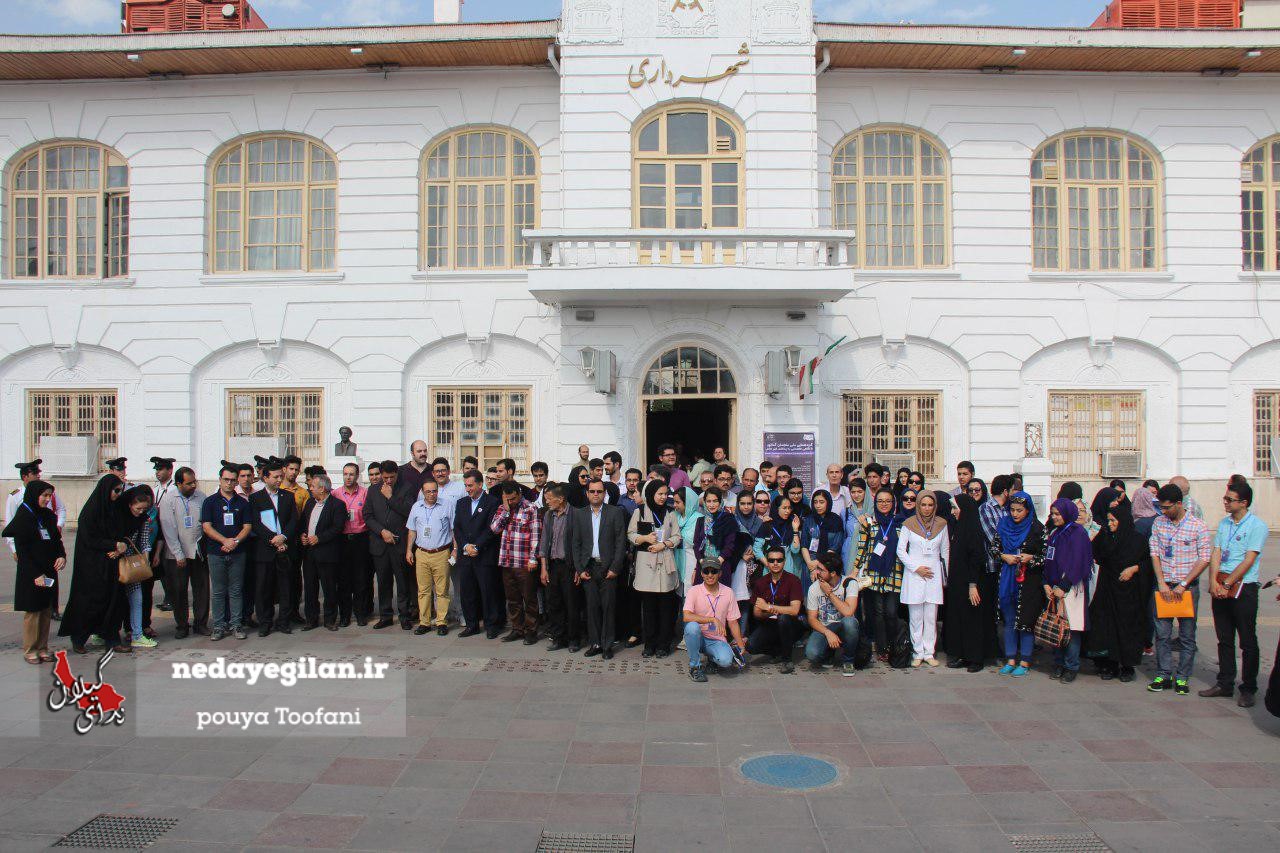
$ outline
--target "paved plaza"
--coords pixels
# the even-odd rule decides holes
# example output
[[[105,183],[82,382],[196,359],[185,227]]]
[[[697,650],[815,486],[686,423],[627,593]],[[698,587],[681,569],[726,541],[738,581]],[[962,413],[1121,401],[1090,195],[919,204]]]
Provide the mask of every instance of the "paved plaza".
[[[392,660],[408,691],[404,737],[303,736],[284,729],[257,736],[186,734],[138,710],[126,725],[73,734],[70,713],[39,712],[51,682],[50,669],[26,665],[16,648],[21,618],[8,610],[13,564],[6,552],[0,567],[5,612],[0,613],[0,850],[44,849],[101,813],[177,819],[152,849],[198,851],[326,847],[370,850],[537,851],[544,832],[634,835],[635,850],[1013,850],[1016,836],[1096,835],[1113,850],[1280,850],[1280,723],[1260,705],[1244,712],[1231,701],[1147,694],[1150,658],[1134,683],[1103,682],[1089,674],[1065,687],[1038,671],[1022,680],[960,670],[867,670],[851,678],[800,670],[786,677],[767,665],[699,686],[689,681],[683,657],[648,662],[629,649],[610,662],[485,640],[353,628],[212,643],[206,638],[173,641],[170,614],[155,613],[161,647],[111,661],[109,676],[124,680],[168,672],[179,659],[284,660],[298,657]],[[776,752],[796,752],[828,759],[840,770],[835,784],[805,793],[778,791],[744,779],[738,769],[744,758]],[[1265,596],[1260,630],[1266,679],[1276,646],[1280,604]],[[1207,686],[1216,663],[1208,617],[1200,625],[1201,654],[1192,690]],[[171,687],[172,708],[202,700],[211,687]],[[71,656],[75,674],[92,677],[94,656]]]

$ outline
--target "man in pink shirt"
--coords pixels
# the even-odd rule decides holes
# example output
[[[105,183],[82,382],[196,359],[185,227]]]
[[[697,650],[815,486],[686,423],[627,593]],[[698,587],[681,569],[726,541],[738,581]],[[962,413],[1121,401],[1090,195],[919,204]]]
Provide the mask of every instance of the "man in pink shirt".
[[[733,590],[720,586],[721,565],[716,557],[707,557],[699,565],[703,583],[690,587],[685,596],[683,616],[685,621],[684,638],[690,661],[690,677],[694,682],[704,683],[708,680],[700,659],[703,652],[707,653],[708,663],[723,669],[731,666],[744,650],[745,645],[739,625],[740,613]],[[732,647],[726,638],[726,626],[733,639]]]
[[[354,462],[343,466],[343,485],[334,494],[347,507],[348,519],[344,528],[344,564],[342,570],[348,574],[345,588],[351,590],[353,601],[349,612],[354,612],[358,626],[367,626],[373,603],[373,573],[368,540],[368,531],[363,513],[368,491],[358,483],[360,468]],[[339,626],[348,627],[350,619],[343,619]]]

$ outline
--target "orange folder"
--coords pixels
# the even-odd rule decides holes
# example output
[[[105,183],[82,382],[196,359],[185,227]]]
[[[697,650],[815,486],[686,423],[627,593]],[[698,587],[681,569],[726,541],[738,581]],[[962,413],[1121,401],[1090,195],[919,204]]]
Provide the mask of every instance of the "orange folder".
[[[1157,618],[1165,619],[1172,618],[1193,618],[1195,614],[1190,591],[1184,591],[1176,602],[1168,602],[1157,590],[1155,594],[1156,614]]]

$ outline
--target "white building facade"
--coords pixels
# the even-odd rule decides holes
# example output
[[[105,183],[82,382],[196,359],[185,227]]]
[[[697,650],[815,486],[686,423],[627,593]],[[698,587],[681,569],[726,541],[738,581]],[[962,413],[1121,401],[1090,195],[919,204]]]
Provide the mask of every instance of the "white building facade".
[[[328,461],[341,424],[353,428],[361,459],[401,458],[416,437],[444,456],[544,460],[562,478],[582,442],[641,467],[658,441],[728,445],[734,461],[762,459],[767,432],[813,434],[818,465],[908,452],[927,475],[944,482],[963,458],[989,476],[1019,465],[1037,433],[1056,479],[1091,483],[1131,466],[1129,479],[1186,474],[1211,508],[1228,473],[1249,475],[1265,514],[1278,508],[1270,444],[1280,433],[1280,85],[1266,61],[1280,53],[1277,33],[1045,31],[814,24],[807,0],[567,0],[560,22],[132,37],[7,39],[6,52],[80,70],[28,79],[0,61],[0,158],[4,166],[0,295],[0,455],[9,463],[39,454],[44,436],[88,435],[105,458],[169,456],[211,478],[219,461],[269,438],[313,461]],[[835,344],[803,399],[789,371]]]

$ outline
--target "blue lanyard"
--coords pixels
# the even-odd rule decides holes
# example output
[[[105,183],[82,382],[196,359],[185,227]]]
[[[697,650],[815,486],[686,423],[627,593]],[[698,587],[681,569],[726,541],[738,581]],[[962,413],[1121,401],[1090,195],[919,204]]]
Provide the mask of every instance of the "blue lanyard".
[[[896,519],[892,519],[887,526],[882,532],[881,540],[886,544],[896,522]]]
[[[771,603],[775,605],[777,604],[776,600],[777,588],[776,584],[771,580],[769,582],[771,594]]]
[[[1227,537],[1227,550],[1229,553],[1231,546],[1231,542],[1235,539],[1237,534],[1244,524],[1248,522],[1250,514],[1246,512],[1246,516],[1242,519],[1240,523],[1231,525],[1233,526]]]

